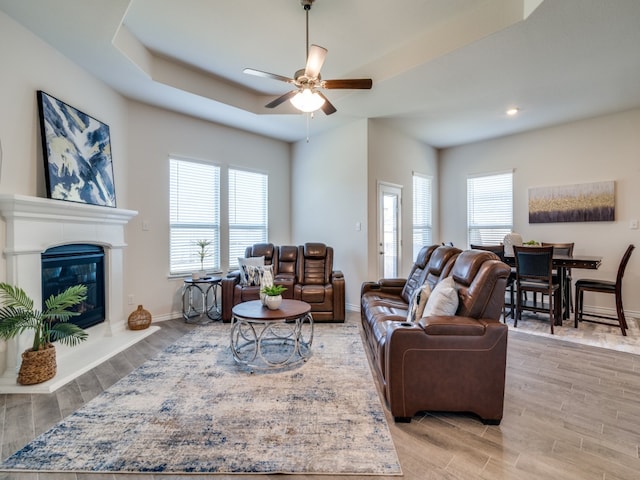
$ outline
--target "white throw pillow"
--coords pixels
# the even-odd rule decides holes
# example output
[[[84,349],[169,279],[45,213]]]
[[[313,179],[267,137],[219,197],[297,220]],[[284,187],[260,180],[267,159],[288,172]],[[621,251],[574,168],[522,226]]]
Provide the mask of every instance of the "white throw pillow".
[[[430,285],[426,283],[421,286],[421,287],[416,289],[412,295],[407,318],[407,322],[413,322],[422,318],[424,310],[431,293]]]
[[[447,277],[436,285],[431,294],[424,309],[423,316],[434,316],[438,315],[443,316],[448,316],[456,314],[459,302],[458,294],[455,283],[452,277]]]
[[[240,281],[241,285],[246,286],[250,283],[248,283],[247,273],[245,268],[242,267],[247,266],[264,266],[264,256],[259,257],[251,257],[245,258],[239,257],[237,258],[239,267],[240,275]]]

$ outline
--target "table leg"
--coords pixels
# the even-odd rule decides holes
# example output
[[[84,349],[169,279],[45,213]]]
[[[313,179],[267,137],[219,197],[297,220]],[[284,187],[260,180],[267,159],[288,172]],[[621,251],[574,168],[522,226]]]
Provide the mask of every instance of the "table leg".
[[[571,292],[569,291],[569,287],[567,279],[567,268],[563,267],[558,267],[557,269],[559,281],[559,286],[561,294],[561,319],[556,320],[556,325],[562,325],[562,320],[570,318],[570,298]]]
[[[218,304],[218,290],[219,282],[212,282],[207,289],[205,299],[206,310],[206,314],[210,320],[220,320],[221,316],[221,310]],[[209,299],[210,295],[213,301],[209,302]]]

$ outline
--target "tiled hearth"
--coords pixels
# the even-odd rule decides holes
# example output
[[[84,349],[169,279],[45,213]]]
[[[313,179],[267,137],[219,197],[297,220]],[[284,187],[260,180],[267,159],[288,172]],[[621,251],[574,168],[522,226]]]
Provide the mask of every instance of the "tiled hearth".
[[[41,253],[52,246],[74,243],[85,243],[103,246],[105,253],[105,288],[106,321],[88,329],[89,337],[87,341],[73,348],[56,344],[58,372],[53,379],[35,386],[23,386],[16,383],[21,352],[30,347],[31,337],[27,335],[0,344],[0,393],[49,393],[154,332],[158,327],[135,331],[127,330],[127,314],[124,308],[123,276],[124,272],[124,229],[128,222],[136,215],[135,211],[18,195],[0,195],[0,214],[5,222],[6,238],[4,254],[7,282],[22,287],[37,305],[41,305]]]

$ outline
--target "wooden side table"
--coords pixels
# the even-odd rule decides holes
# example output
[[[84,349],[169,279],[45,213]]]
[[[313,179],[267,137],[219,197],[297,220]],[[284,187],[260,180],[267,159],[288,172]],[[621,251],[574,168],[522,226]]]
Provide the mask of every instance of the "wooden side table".
[[[222,279],[221,277],[209,276],[197,279],[187,278],[184,281],[182,297],[182,311],[185,321],[192,322],[194,318],[201,319],[204,314],[208,320],[219,320],[221,317],[221,310],[218,304],[218,296],[217,291]]]

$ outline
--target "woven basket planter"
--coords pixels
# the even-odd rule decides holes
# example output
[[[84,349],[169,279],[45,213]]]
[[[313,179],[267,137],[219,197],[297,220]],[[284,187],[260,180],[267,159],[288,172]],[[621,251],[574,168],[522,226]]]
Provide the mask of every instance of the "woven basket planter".
[[[22,361],[17,380],[21,385],[31,385],[41,383],[55,377],[57,370],[55,345],[49,344],[42,350],[34,351],[30,349],[26,350],[22,353]]]
[[[145,329],[149,327],[152,321],[152,317],[149,311],[145,310],[142,305],[138,305],[137,309],[129,315],[128,320],[128,326],[130,330],[140,330]]]

